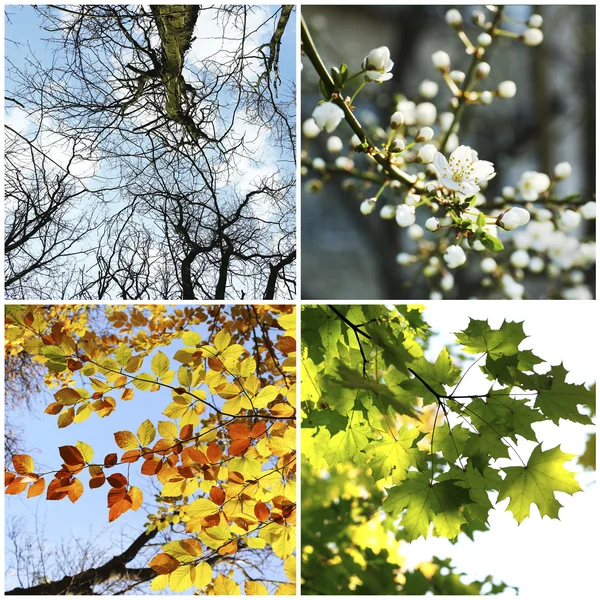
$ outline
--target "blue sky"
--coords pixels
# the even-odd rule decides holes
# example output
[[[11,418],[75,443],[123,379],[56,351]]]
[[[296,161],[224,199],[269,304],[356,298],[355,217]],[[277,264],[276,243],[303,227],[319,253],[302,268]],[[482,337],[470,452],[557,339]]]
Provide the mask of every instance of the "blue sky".
[[[74,504],[67,499],[47,502],[45,495],[29,499],[23,494],[5,497],[5,522],[12,517],[24,517],[29,533],[35,530],[36,518],[45,531],[47,543],[51,546],[72,537],[94,540],[98,546],[107,548],[107,559],[125,549],[128,545],[120,537],[125,534],[132,540],[142,532],[146,514],[154,509],[153,495],[157,492],[150,484],[157,480],[140,474],[141,461],[128,465],[121,465],[106,472],[120,472],[128,477],[131,484],[140,487],[144,493],[144,505],[136,512],[130,510],[109,525],[106,498],[109,488],[108,482],[98,489],[89,490],[87,473],[81,477],[85,490],[81,498]],[[117,408],[110,416],[101,419],[95,413],[82,423],[75,423],[63,429],[57,428],[57,416],[43,414],[43,407],[55,400],[49,392],[43,392],[34,399],[34,410],[11,413],[11,421],[22,426],[24,433],[22,440],[24,447],[30,449],[37,470],[56,469],[62,462],[57,447],[83,441],[94,448],[94,461],[101,462],[105,455],[113,452],[122,453],[114,441],[113,432],[121,430],[136,432],[139,425],[148,418],[156,426],[158,421],[169,421],[161,412],[171,400],[171,394],[161,391],[152,393],[136,390],[132,401],[117,401]],[[274,556],[263,563],[268,576],[273,580],[287,581],[279,559]],[[158,348],[172,360],[171,368],[176,371],[179,365],[172,357],[178,349],[185,347],[181,339],[176,339],[170,346]],[[5,575],[5,590],[20,585],[17,579],[9,570]],[[206,324],[201,324],[188,329],[198,332],[204,341],[209,338]],[[150,372],[150,361],[156,350],[145,359],[140,372]],[[223,400],[217,397],[212,400],[218,406],[222,406]],[[137,560],[130,565],[145,566],[144,561]],[[11,541],[5,540],[6,547],[12,547]],[[47,485],[52,478],[46,477]]]

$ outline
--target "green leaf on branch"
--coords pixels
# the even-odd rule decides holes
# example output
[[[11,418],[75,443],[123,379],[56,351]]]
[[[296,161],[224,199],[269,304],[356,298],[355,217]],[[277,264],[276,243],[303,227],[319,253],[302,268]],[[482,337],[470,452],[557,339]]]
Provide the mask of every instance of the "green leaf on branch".
[[[477,354],[486,352],[492,359],[496,359],[506,355],[517,354],[519,344],[527,337],[524,332],[522,322],[510,322],[504,321],[499,330],[493,330],[486,321],[470,319],[469,326],[464,330],[456,334],[457,340],[462,345],[465,352]]]
[[[564,468],[564,462],[574,459],[575,455],[563,453],[558,446],[543,452],[540,443],[533,451],[526,466],[505,467],[506,478],[499,487],[498,502],[510,497],[508,508],[513,514],[519,524],[530,515],[530,508],[532,503],[536,504],[541,516],[548,516],[552,518],[558,518],[558,512],[562,505],[555,499],[555,492],[564,492],[572,495],[582,489],[575,478],[575,474]]]

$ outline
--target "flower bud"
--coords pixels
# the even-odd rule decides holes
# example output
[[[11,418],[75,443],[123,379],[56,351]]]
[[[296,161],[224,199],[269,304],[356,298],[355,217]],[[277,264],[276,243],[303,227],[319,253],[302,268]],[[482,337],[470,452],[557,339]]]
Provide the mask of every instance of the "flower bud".
[[[325,130],[330,134],[339,124],[344,116],[344,111],[337,105],[331,102],[323,102],[314,109],[312,116],[318,127]]]
[[[516,213],[519,218],[519,222],[518,226],[520,227],[526,225],[530,220],[530,213],[525,209],[521,207],[514,207],[510,209],[510,211]]]
[[[408,237],[413,240],[418,240],[423,238],[424,232],[421,226],[417,224],[412,224],[408,229],[407,234],[408,232]]]
[[[360,206],[360,210],[363,215],[367,215],[372,213],[375,210],[377,199],[373,197],[363,201]]]
[[[304,121],[302,125],[302,132],[307,139],[312,139],[316,138],[319,134],[321,130],[318,126],[313,118],[309,118]]]
[[[440,128],[443,132],[447,132],[451,127],[454,120],[454,114],[450,112],[443,112],[439,117]]]
[[[326,146],[328,151],[331,153],[340,153],[343,148],[343,144],[341,139],[337,136],[333,136],[328,138]]]
[[[450,59],[449,55],[445,52],[440,50],[432,54],[432,62],[434,67],[439,70],[445,72],[449,71],[450,65]]]
[[[565,210],[560,216],[558,221],[560,229],[566,230],[573,229],[579,226],[581,219],[581,214],[572,210]]]
[[[510,262],[514,267],[519,268],[526,268],[530,261],[530,256],[526,250],[517,250],[511,254],[510,258]]]
[[[404,150],[405,146],[405,141],[401,138],[394,138],[390,144],[389,148],[390,152],[401,152]]]
[[[525,31],[521,36],[521,39],[524,44],[528,46],[537,46],[542,43],[543,39],[543,34],[540,29],[530,28]]]
[[[521,218],[516,211],[510,209],[500,216],[496,221],[497,225],[504,229],[509,231],[514,229],[520,226]]]
[[[405,252],[401,252],[396,255],[396,263],[402,266],[405,266],[409,264],[413,261],[413,256],[410,254]]]
[[[587,220],[596,219],[596,202],[590,201],[585,204],[578,209],[583,218]]]
[[[507,80],[501,82],[498,86],[497,91],[497,95],[501,98],[505,99],[509,99],[515,96],[517,89],[516,85],[512,80]]]
[[[434,157],[437,152],[437,148],[431,144],[427,144],[422,146],[417,155],[417,162],[424,163],[431,163]]]
[[[538,256],[534,256],[530,258],[528,267],[531,272],[536,273],[540,273],[544,270],[545,266],[544,260]]]
[[[480,95],[480,100],[483,105],[489,105],[492,103],[493,99],[493,94],[489,91],[482,91]]]
[[[447,24],[451,27],[457,30],[461,29],[463,22],[462,16],[459,10],[453,8],[447,11],[445,16]]]
[[[417,194],[410,192],[406,194],[405,203],[405,204],[412,207],[413,206],[417,205],[420,201],[420,196]]]
[[[414,208],[404,205],[398,205],[396,212],[396,221],[400,227],[409,227],[415,223],[416,219]]]
[[[429,127],[424,127],[420,129],[418,133],[415,141],[420,142],[426,142],[430,141],[433,137],[434,133],[433,129]]]
[[[321,158],[318,157],[313,159],[312,164],[313,169],[317,170],[318,171],[324,171],[326,167],[326,162]]]
[[[571,175],[572,169],[571,165],[567,162],[561,162],[556,165],[554,169],[554,174],[555,178],[560,179],[565,179]]]
[[[349,158],[345,156],[341,156],[337,158],[336,157],[335,163],[336,167],[341,170],[351,170],[354,166],[354,162]]]
[[[539,29],[543,24],[543,18],[541,15],[533,13],[529,18],[527,22],[527,25],[532,28],[536,28]]]
[[[425,222],[425,227],[428,231],[433,232],[437,231],[440,227],[440,220],[435,217],[431,217]]]
[[[485,257],[481,262],[481,268],[483,272],[487,273],[491,273],[495,271],[497,267],[497,263],[494,259],[490,257]]]
[[[398,111],[397,111],[392,114],[392,115],[390,119],[390,125],[392,129],[396,129],[403,125],[404,123],[404,116],[402,112]]]
[[[467,259],[464,250],[459,246],[450,246],[446,251],[443,257],[449,268],[453,269],[465,263]]]
[[[482,79],[487,78],[491,70],[489,63],[485,62],[481,62],[476,66],[475,77],[478,79]]]
[[[439,86],[436,82],[429,80],[425,80],[420,83],[419,89],[419,94],[423,97],[429,99],[434,98],[437,94],[439,90]]]
[[[359,137],[355,134],[351,137],[350,144],[354,149],[358,148],[362,146],[362,143]]]
[[[502,188],[502,197],[507,200],[514,200],[515,196],[515,188],[510,186],[506,186]]]
[[[450,76],[453,82],[457,84],[457,85],[461,85],[464,81],[466,76],[464,72],[459,70],[454,70],[450,72]]]
[[[396,210],[396,206],[387,204],[389,205],[384,205],[381,209],[379,214],[382,219],[389,220],[394,218],[395,216]]]
[[[492,37],[487,33],[483,32],[478,36],[477,41],[479,46],[485,48],[491,45],[492,41]]]
[[[449,291],[454,287],[454,278],[452,274],[450,273],[446,273],[442,278],[440,282],[440,286],[443,290],[448,292]]]
[[[415,115],[415,119],[417,124],[421,126],[429,126],[435,123],[437,116],[437,110],[434,104],[427,102],[423,102],[416,105]]]

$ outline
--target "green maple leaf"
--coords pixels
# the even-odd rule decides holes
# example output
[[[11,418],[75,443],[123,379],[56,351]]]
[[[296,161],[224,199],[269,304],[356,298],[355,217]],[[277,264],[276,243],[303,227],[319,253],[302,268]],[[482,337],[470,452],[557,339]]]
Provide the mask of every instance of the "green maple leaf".
[[[367,457],[362,451],[367,445],[372,434],[372,429],[362,422],[358,424],[350,424],[347,429],[340,431],[329,440],[325,449],[325,457],[330,466],[334,466],[340,464],[350,461],[358,465],[363,465]]]
[[[496,359],[506,355],[512,355],[517,353],[519,344],[527,337],[524,332],[522,322],[510,322],[504,321],[499,330],[492,330],[487,321],[475,320],[471,319],[468,327],[464,330],[456,334],[458,342],[463,345],[463,350],[468,353],[477,354],[487,352],[492,359]]]
[[[562,505],[555,499],[555,492],[564,492],[571,494],[582,490],[575,478],[575,474],[564,468],[564,463],[576,456],[561,451],[559,445],[543,452],[540,444],[533,450],[526,467],[505,467],[506,477],[499,487],[498,502],[510,497],[508,508],[513,514],[519,524],[530,514],[531,503],[536,503],[541,516],[548,516],[552,518],[558,518],[558,512]]]
[[[389,328],[379,325],[368,325],[367,331],[371,337],[371,341],[382,349],[382,357],[386,363],[392,365],[401,372],[408,375],[408,368],[415,357],[422,356],[422,351],[420,346],[414,344],[414,342],[405,340],[403,332],[395,332]]]
[[[417,428],[409,429],[403,425],[396,435],[396,439],[389,434],[384,433],[381,439],[370,442],[366,449],[366,454],[371,457],[367,465],[371,468],[374,480],[378,481],[391,476],[393,483],[399,483],[406,478],[407,471],[410,466],[416,466],[417,457],[421,452],[416,448],[412,448],[413,442],[421,434]]]
[[[442,455],[448,462],[453,463],[457,460],[460,455],[463,455],[465,444],[472,432],[460,425],[456,425],[450,430],[448,426],[436,428],[433,438],[433,448],[435,452],[441,451]]]
[[[579,423],[592,424],[590,417],[579,412],[578,405],[589,405],[593,403],[595,398],[595,392],[587,389],[584,385],[569,384],[564,381],[567,373],[562,364],[553,367],[545,377],[548,383],[545,389],[540,389],[534,405],[539,408],[545,416],[558,425],[560,418]]]
[[[471,502],[468,491],[462,487],[458,486],[453,479],[431,484],[429,475],[425,473],[410,472],[407,478],[400,484],[389,489],[387,498],[383,502],[383,509],[392,515],[398,515],[405,510],[400,523],[404,530],[408,541],[414,540],[421,536],[427,537],[432,522],[437,536],[453,539],[457,537],[466,520],[460,509],[464,505]]]

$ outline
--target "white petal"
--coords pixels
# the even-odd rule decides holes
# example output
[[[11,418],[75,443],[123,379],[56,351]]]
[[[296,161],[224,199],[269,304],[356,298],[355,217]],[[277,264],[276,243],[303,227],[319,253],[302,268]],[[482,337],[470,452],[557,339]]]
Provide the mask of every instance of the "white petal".
[[[440,176],[443,176],[445,170],[449,169],[449,165],[447,160],[445,156],[440,152],[436,152],[433,158],[433,164]]]
[[[477,179],[481,182],[489,180],[495,176],[494,165],[489,161],[480,160],[476,162],[473,166],[473,170],[471,176],[472,178]]]

